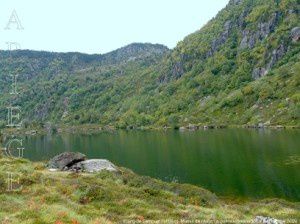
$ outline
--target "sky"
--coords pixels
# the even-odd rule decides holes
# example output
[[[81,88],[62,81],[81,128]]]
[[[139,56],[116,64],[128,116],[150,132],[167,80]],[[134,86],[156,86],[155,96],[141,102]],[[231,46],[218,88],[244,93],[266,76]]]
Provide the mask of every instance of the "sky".
[[[185,36],[198,30],[217,14],[221,9],[225,7],[229,0],[0,0],[0,49],[4,50],[8,49],[8,42],[18,44],[11,44],[11,49],[16,48],[23,49],[53,51],[54,52],[75,52],[103,54],[134,42],[164,44],[170,48],[174,48],[178,42],[182,40]],[[19,24],[24,29],[17,29]]]

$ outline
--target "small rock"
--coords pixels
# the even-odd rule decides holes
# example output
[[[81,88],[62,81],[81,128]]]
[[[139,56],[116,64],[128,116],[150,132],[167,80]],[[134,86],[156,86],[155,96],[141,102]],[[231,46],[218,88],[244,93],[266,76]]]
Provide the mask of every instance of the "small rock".
[[[180,127],[179,130],[182,131],[186,130],[186,128],[184,127]]]
[[[289,13],[290,15],[296,13],[296,10],[292,9],[289,9],[288,11],[288,15]]]
[[[293,41],[293,42],[297,42],[300,41],[300,27],[296,27],[292,29],[291,32],[291,37]]]
[[[284,222],[280,220],[275,219],[270,217],[256,216],[255,220],[253,221],[256,223],[272,224],[283,224]]]
[[[52,172],[58,171],[58,169],[56,169],[50,168],[49,171]]]
[[[206,125],[208,126],[204,126],[203,129],[205,130],[210,129],[214,129],[216,127],[212,125]]]
[[[26,130],[25,135],[36,135],[37,133],[37,131],[35,130],[29,130],[31,131],[27,131]]]
[[[228,126],[224,125],[219,125],[214,128],[218,129],[224,129]]]
[[[262,123],[259,123],[258,126],[259,129],[262,129],[266,126]]]
[[[129,130],[134,130],[136,128],[133,126],[127,126],[126,129]]]
[[[198,127],[197,126],[193,124],[189,124],[188,127],[189,130],[197,130]]]
[[[66,118],[68,115],[69,114],[68,111],[64,111],[63,116],[62,114],[62,119]]]

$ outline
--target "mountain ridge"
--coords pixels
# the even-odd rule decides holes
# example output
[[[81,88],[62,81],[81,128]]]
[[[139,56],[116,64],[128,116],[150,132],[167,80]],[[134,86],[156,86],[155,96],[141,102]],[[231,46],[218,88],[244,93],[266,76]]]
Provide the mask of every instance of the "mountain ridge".
[[[75,55],[94,56],[103,56],[116,52],[124,50],[124,49],[128,49],[136,47],[143,47],[147,49],[147,48],[159,49],[166,51],[166,50],[170,50],[168,47],[162,44],[157,43],[143,42],[133,42],[131,43],[126,45],[110,51],[102,54],[100,53],[87,53],[74,51],[62,52],[55,51],[39,50],[22,49],[10,50],[1,50],[0,48],[0,52],[4,53],[21,52],[30,52],[34,54],[35,53],[42,53],[56,55]]]
[[[110,125],[122,128],[130,126],[166,126],[175,127],[191,124],[234,124],[238,125],[263,123],[267,125],[299,125],[300,110],[299,105],[300,98],[299,87],[300,82],[299,7],[296,0],[231,0],[228,5],[201,29],[189,35],[171,50],[161,45],[134,44],[123,47],[103,56],[89,56],[87,62],[51,60],[47,63],[41,62],[43,70],[36,60],[30,60],[26,57],[20,58],[14,62],[10,61],[0,51],[0,72],[30,73],[30,69],[26,68],[26,63],[36,63],[33,70],[38,74],[25,78],[20,77],[20,88],[25,90],[22,96],[14,100],[15,104],[21,105],[28,123],[51,121],[55,123],[76,124],[96,123],[102,125]],[[1,76],[3,90],[7,91],[9,79]],[[1,107],[5,108],[7,97],[0,97]],[[1,118],[5,119],[5,109],[0,109]]]
[[[141,58],[153,55],[162,55],[170,50],[165,46],[160,44],[142,43],[132,43],[125,46],[104,54],[89,54],[77,52],[60,52],[38,51],[30,50],[26,49],[9,51],[4,50],[0,50],[0,59],[4,60],[3,59],[11,57],[13,58],[28,57],[28,59],[36,59],[43,58],[52,60],[57,59],[61,59],[65,60],[69,63],[76,61],[84,62],[89,63],[95,63],[103,61],[109,64],[108,60],[115,61],[110,64],[118,63],[125,61],[131,58]]]

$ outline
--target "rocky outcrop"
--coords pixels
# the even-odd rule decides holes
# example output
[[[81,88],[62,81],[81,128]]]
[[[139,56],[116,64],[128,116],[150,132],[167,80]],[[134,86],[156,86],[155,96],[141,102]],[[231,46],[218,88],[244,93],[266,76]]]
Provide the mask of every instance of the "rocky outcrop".
[[[251,31],[247,29],[243,30],[242,33],[242,38],[240,44],[240,49],[248,48],[253,49],[257,41],[260,41],[267,37],[270,33],[274,32],[275,29],[279,22],[281,15],[282,14],[278,12],[274,12],[270,20],[266,22],[262,22],[258,23],[257,28],[255,31]]]
[[[248,49],[246,48],[253,49],[260,42],[261,42],[274,33],[283,16],[283,13],[279,11],[275,11],[268,16],[263,16],[259,17],[253,22],[249,23],[249,15],[254,9],[250,6],[245,4],[240,14],[235,18],[229,18],[223,22],[223,27],[215,37],[211,41],[209,48],[200,56],[196,54],[197,60],[200,60],[199,57],[205,60],[211,57],[223,47],[229,39],[235,43],[237,40],[238,50]],[[255,80],[267,74],[279,60],[283,57],[289,47],[281,44],[278,48],[266,53],[267,63],[263,62],[264,64],[259,67],[254,68],[252,76]],[[187,64],[184,58],[180,57],[180,59],[172,63],[171,68],[171,76],[176,79],[180,78],[183,74],[189,70],[185,65]],[[231,0],[228,5],[238,5],[244,2],[241,0]],[[298,30],[294,29],[291,35],[295,42],[298,38]],[[160,82],[166,81],[166,76],[162,76]],[[234,37],[236,31],[240,34]]]
[[[292,29],[291,32],[291,37],[293,42],[295,42],[295,43],[300,41],[300,27],[296,27]]]
[[[251,49],[254,48],[256,41],[256,35],[252,34],[251,34],[249,30],[245,30],[243,31],[242,32],[242,39],[240,45],[240,49],[244,49],[247,48],[247,47]]]
[[[252,73],[252,78],[256,80],[266,75],[280,59],[284,56],[287,51],[287,47],[285,45],[281,44],[280,44],[278,48],[274,49],[269,57],[270,57],[270,61],[269,62],[264,69],[264,67],[255,68]]]
[[[85,160],[86,158],[86,156],[84,154],[76,152],[65,152],[56,156],[49,161],[47,166],[51,169],[66,170],[70,168],[72,166],[77,163]]]
[[[267,66],[267,70],[271,69],[285,54],[287,50],[285,46],[283,44],[279,44],[281,45],[276,49],[272,51],[271,57],[270,61]]]
[[[247,23],[246,23],[245,19],[249,13],[251,11],[247,8],[245,8],[240,15],[237,22],[239,29],[244,30],[245,27]]]
[[[252,73],[252,78],[255,79],[255,80],[260,78],[266,75],[268,71],[264,68],[255,68]]]
[[[223,31],[218,38],[214,39],[212,42],[210,51],[208,51],[207,56],[207,57],[211,57],[215,52],[219,50],[219,49],[227,40],[230,34],[230,31],[232,27],[232,22],[229,20],[225,22],[224,25]]]
[[[106,170],[112,172],[117,172],[119,171],[117,167],[112,163],[109,161],[105,159],[94,159],[86,160],[86,156],[83,154],[76,152],[65,152],[56,156],[49,161],[47,167],[48,167],[50,171],[58,171],[56,170],[64,171],[85,172],[93,173],[94,172],[98,172],[104,170]]]
[[[177,62],[173,65],[172,70],[172,77],[176,78],[176,79],[181,77],[183,74],[184,73],[183,64],[180,60],[179,62]]]
[[[118,172],[118,170],[115,166],[114,164],[107,160],[103,159],[90,159],[92,160],[88,160],[77,163],[70,167],[70,170],[86,172],[92,173],[95,172],[99,172],[103,170],[105,170],[113,172]]]

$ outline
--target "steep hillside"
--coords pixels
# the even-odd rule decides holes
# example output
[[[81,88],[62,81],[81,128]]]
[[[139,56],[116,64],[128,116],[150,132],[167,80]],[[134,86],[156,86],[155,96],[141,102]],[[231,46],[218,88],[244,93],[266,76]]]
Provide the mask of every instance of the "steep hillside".
[[[99,122],[99,112],[108,110],[108,106],[119,102],[122,97],[117,95],[121,91],[129,95],[131,91],[135,91],[134,81],[130,77],[152,66],[156,65],[169,50],[164,45],[142,44],[135,43],[103,55],[88,55],[77,53],[59,53],[39,52],[23,50],[9,52],[5,51],[0,51],[0,77],[1,81],[0,85],[1,89],[0,106],[2,126],[6,123],[7,106],[12,105],[17,105],[21,107],[25,124],[29,123],[42,123],[46,121],[65,122],[70,122],[91,123]],[[17,84],[19,95],[15,96],[10,95],[12,83],[12,79],[11,75],[18,75]],[[121,80],[132,84],[129,86],[119,83]]]
[[[2,120],[5,120],[7,104],[20,105],[27,123],[52,121],[56,123],[78,124],[91,123],[116,126],[122,128],[130,126],[168,126],[175,127],[191,124],[253,124],[264,123],[268,125],[300,125],[300,40],[299,0],[231,0],[227,6],[213,19],[200,30],[188,36],[171,51],[160,45],[134,44],[104,55],[84,55],[76,53],[61,54],[55,53],[23,51],[11,52],[0,52],[1,91],[7,93],[11,79],[3,74],[19,73],[19,86],[21,94],[13,100],[9,94],[2,94],[0,98],[1,114]]]
[[[299,124],[299,81],[300,77],[299,50],[300,21],[299,16],[299,1],[249,0],[239,1],[235,0],[229,3],[218,15],[199,31],[189,36],[179,43],[172,53],[165,61],[165,66],[159,79],[166,88],[163,92],[171,93],[173,102],[167,104],[172,106],[168,109],[162,105],[161,110],[168,114],[175,112],[178,116],[172,116],[175,123],[179,120],[181,122],[185,120],[191,123],[228,123],[243,124],[248,123]],[[188,117],[178,111],[188,111]]]

